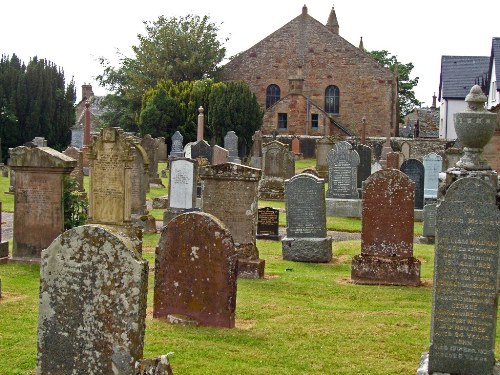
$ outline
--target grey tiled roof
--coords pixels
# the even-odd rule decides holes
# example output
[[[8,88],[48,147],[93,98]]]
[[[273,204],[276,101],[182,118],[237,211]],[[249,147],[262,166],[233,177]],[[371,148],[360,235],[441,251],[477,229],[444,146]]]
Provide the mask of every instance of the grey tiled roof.
[[[490,56],[442,56],[441,63],[441,73],[439,91],[439,101],[441,98],[454,99],[465,99],[466,95],[470,92],[471,87],[476,83],[477,79],[485,78],[488,72]]]
[[[500,37],[494,37],[492,40],[492,47],[490,59],[489,74],[489,78],[490,76],[492,81],[496,81],[497,83],[497,90],[500,90]],[[494,63],[495,63],[495,67],[496,77],[491,77],[492,70],[493,64]]]

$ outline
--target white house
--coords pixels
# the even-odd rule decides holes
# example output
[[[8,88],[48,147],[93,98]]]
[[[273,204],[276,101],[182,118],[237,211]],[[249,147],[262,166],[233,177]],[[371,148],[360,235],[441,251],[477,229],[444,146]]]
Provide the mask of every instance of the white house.
[[[500,38],[497,37],[492,39],[492,46],[488,74],[489,82],[489,86],[487,108],[491,110],[496,107],[500,104]]]

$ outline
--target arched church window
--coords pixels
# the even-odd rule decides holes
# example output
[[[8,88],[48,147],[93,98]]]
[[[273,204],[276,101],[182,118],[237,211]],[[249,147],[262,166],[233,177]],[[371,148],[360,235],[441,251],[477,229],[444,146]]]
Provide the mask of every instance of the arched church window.
[[[280,100],[280,88],[277,84],[272,84],[267,87],[266,92],[266,108],[268,108]]]
[[[338,114],[339,112],[339,95],[340,97],[339,89],[336,85],[331,85],[326,88],[325,93],[325,112],[329,113],[330,114]]]

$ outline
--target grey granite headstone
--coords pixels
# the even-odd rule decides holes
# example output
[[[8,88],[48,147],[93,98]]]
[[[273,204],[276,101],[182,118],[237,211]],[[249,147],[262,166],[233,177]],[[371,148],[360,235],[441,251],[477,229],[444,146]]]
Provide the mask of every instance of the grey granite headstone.
[[[435,237],[436,225],[436,208],[437,204],[435,203],[431,203],[433,204],[428,204],[424,206],[423,211],[423,237]]]
[[[234,131],[229,131],[224,138],[224,148],[229,151],[228,162],[239,163],[240,165],[241,161],[238,157],[238,137]]]
[[[184,157],[183,138],[183,137],[179,131],[176,131],[172,136],[171,138],[172,142],[171,151],[169,155],[171,157]]]
[[[328,190],[326,194],[327,198],[357,199],[359,196],[357,188],[357,173],[360,160],[359,156],[349,143],[345,141],[336,143],[333,149],[329,151],[327,156],[329,169],[328,176]]]
[[[147,291],[148,263],[141,257],[132,241],[121,233],[110,228],[93,225],[84,225],[67,231],[57,237],[47,249],[43,251],[41,261],[37,356],[37,374],[134,374],[135,363],[142,358],[144,342]]]
[[[423,156],[424,176],[424,199],[437,199],[437,195],[439,182],[439,175],[442,171],[442,166],[443,160],[441,156],[435,153],[431,153]]]
[[[366,180],[371,174],[371,149],[369,146],[361,144],[357,144],[355,149],[359,156],[360,162],[358,166],[357,177],[357,188],[360,189],[362,188],[362,182]]]
[[[332,245],[331,238],[327,236],[326,225],[326,214],[324,180],[309,174],[300,174],[293,177],[285,182],[285,196],[287,216],[287,231],[286,236],[282,241],[282,245],[283,259],[304,262],[329,262],[332,258]]]
[[[210,164],[212,163],[212,149],[210,145],[204,140],[199,140],[201,141],[197,142],[191,146],[191,158],[194,159],[202,158],[207,160],[209,165]]]
[[[424,199],[424,166],[419,160],[415,159],[408,159],[403,162],[401,166],[400,170],[408,176],[415,184],[415,209],[423,209]]]
[[[478,375],[493,374],[495,363],[495,344],[498,296],[498,269],[500,242],[500,212],[495,204],[495,189],[482,180],[467,177],[456,181],[448,189],[445,198],[437,208],[436,237],[436,248],[431,321],[431,332],[428,370],[429,374],[436,373]]]

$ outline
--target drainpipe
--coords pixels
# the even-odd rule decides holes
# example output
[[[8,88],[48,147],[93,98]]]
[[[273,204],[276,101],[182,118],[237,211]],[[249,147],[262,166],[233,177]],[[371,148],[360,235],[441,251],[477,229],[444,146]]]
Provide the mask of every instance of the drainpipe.
[[[310,107],[309,96],[306,96],[306,112],[305,131],[305,135],[308,135],[309,117],[309,111]]]

